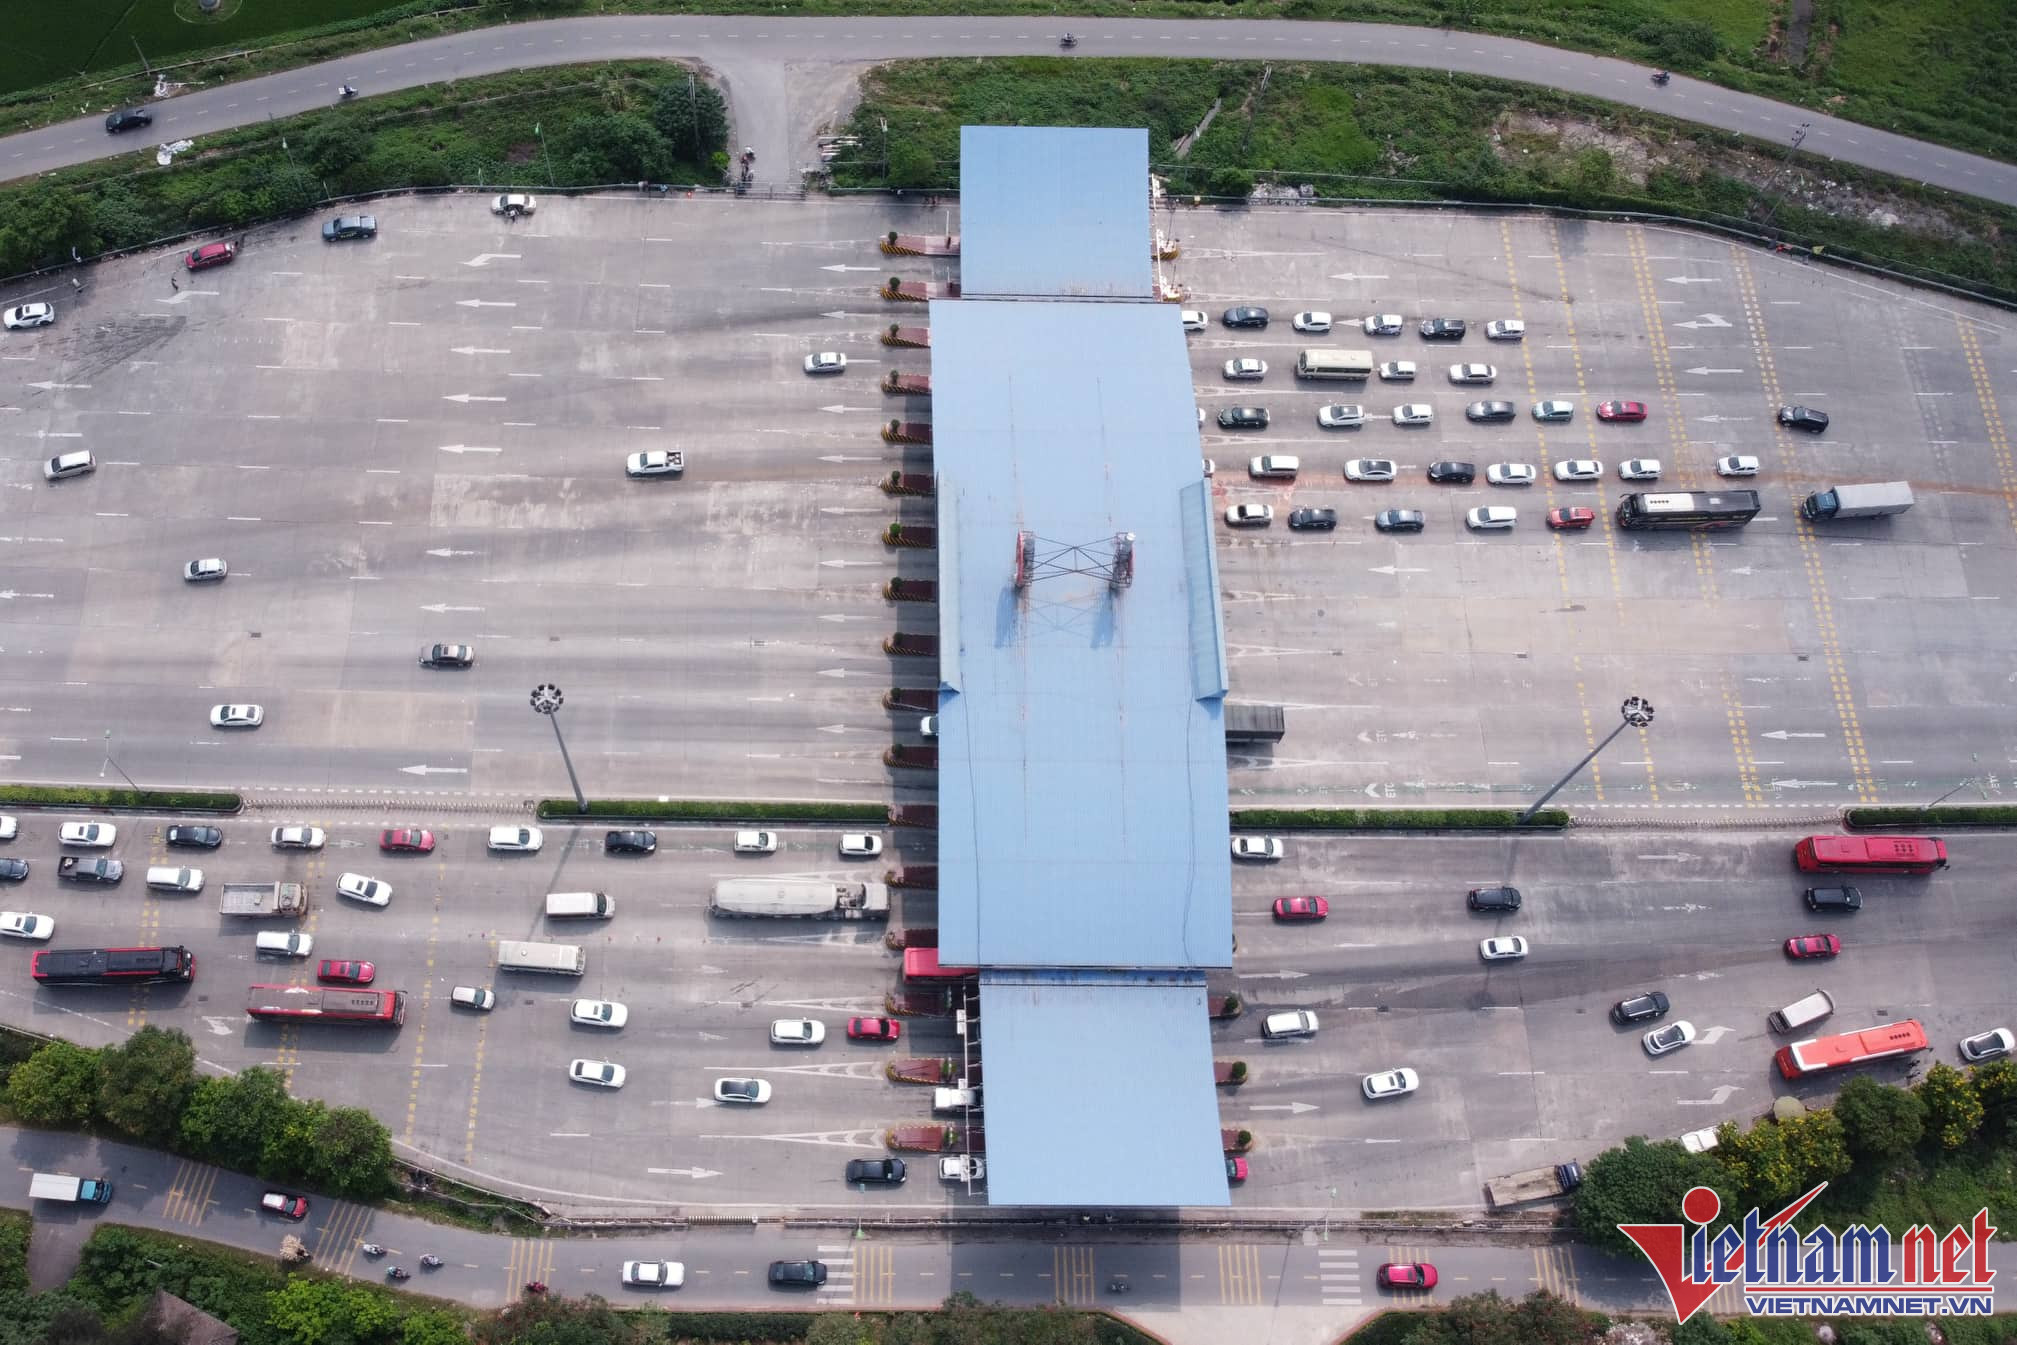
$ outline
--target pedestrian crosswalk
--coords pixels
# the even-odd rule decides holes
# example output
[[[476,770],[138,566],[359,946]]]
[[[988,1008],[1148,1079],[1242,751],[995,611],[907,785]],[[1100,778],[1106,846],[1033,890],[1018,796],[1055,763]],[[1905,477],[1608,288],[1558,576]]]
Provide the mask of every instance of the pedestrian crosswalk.
[[[1363,1282],[1359,1248],[1349,1246],[1336,1246],[1327,1244],[1317,1249],[1320,1292],[1324,1306],[1358,1307],[1362,1304]]]

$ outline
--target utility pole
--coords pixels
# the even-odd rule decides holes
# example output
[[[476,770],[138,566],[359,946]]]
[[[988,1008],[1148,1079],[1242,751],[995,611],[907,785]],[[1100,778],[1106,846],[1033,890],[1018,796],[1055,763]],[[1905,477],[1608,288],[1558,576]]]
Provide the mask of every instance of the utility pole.
[[[1528,824],[1537,812],[1627,727],[1644,728],[1650,726],[1654,716],[1654,706],[1640,697],[1635,696],[1627,698],[1620,707],[1621,723],[1588,753],[1517,819],[1516,825],[1521,826]]]

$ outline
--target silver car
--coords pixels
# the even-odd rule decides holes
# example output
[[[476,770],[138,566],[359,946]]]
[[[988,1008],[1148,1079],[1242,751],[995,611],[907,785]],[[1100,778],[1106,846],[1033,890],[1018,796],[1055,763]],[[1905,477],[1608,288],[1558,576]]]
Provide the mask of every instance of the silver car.
[[[1363,425],[1365,413],[1362,404],[1327,404],[1318,408],[1317,421],[1320,427],[1329,429],[1338,428],[1357,428]]]

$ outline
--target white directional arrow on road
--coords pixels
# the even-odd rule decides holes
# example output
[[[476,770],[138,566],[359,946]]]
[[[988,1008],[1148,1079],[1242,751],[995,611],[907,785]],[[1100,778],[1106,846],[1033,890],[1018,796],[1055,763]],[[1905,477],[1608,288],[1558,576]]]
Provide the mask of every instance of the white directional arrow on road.
[[[507,400],[504,396],[491,396],[462,393],[443,396],[445,400],[455,401],[466,404],[472,402],[503,402]]]
[[[1283,971],[1268,973],[1240,973],[1240,979],[1282,979],[1289,980],[1306,978],[1310,974],[1296,971]]]
[[[18,598],[29,598],[52,599],[56,597],[54,593],[31,592],[22,592],[11,590],[0,590],[0,600],[11,601]]]
[[[494,260],[515,260],[520,258],[521,254],[478,254],[477,256],[464,262],[464,266],[475,267],[482,267]]]
[[[878,409],[874,407],[855,407],[839,404],[834,404],[817,408],[824,412],[838,414],[853,411],[873,411]]]
[[[483,612],[485,608],[478,606],[459,606],[443,604],[424,605],[421,609],[435,614],[456,613],[468,613]]]
[[[1726,374],[1737,374],[1745,372],[1740,368],[1715,368],[1703,366],[1687,368],[1684,372],[1695,375]]]
[[[1684,328],[1699,329],[1727,328],[1732,325],[1729,321],[1714,313],[1706,313],[1692,320],[1679,322],[1673,325]]]
[[[819,566],[832,568],[847,567],[881,566],[885,562],[867,560],[831,559],[819,562]]]
[[[1391,577],[1401,573],[1429,573],[1429,569],[1413,567],[1401,567],[1393,565],[1370,567],[1371,572],[1378,573]]]
[[[40,390],[88,390],[93,385],[83,384],[73,384],[49,382],[30,383],[28,386]]]
[[[881,509],[869,507],[824,506],[819,509],[819,513],[833,515],[856,515],[886,513],[887,509]],[[825,617],[824,619],[843,619],[838,617]]]
[[[482,348],[465,346],[452,348],[452,353],[466,355],[489,354],[508,354],[512,352],[508,349],[498,348]]]
[[[233,1036],[243,1027],[243,1018],[229,1018],[217,1016],[203,1015],[202,1020],[212,1033],[219,1036]]]
[[[1695,855],[1683,852],[1674,853],[1642,854],[1635,857],[1641,860],[1650,861],[1689,862],[1694,862],[1699,858]]]
[[[722,1175],[720,1172],[699,1167],[687,1168],[670,1168],[648,1167],[647,1172],[654,1175],[665,1175],[684,1176],[700,1180],[710,1179]]]
[[[430,549],[425,553],[431,556],[444,558],[474,556],[482,553],[474,550],[459,550],[444,547]]]
[[[1731,416],[1719,414],[1710,414],[1695,418],[1701,423],[1717,424],[1719,423],[1749,421],[1756,417],[1744,416]]]
[[[1699,283],[1718,283],[1718,279],[1709,277],[1675,276],[1663,278],[1666,283],[1690,284]]]
[[[438,774],[447,774],[464,775],[468,774],[467,768],[436,767],[422,764],[399,768],[402,773],[424,776]]]
[[[1693,1105],[1722,1106],[1734,1092],[1740,1091],[1739,1086],[1729,1085],[1720,1085],[1715,1088],[1712,1096],[1707,1099],[1677,1099],[1677,1105]]]
[[[846,725],[835,724],[831,725],[818,726],[818,731],[828,733],[839,734],[847,732]]]
[[[848,670],[844,669],[835,668],[818,670],[816,675],[835,678],[844,678],[850,674]],[[856,675],[862,675],[858,673]]]
[[[844,310],[835,310],[820,314],[825,318],[835,320],[843,320],[851,317],[858,318],[869,318],[877,315],[866,313],[850,313]]]
[[[1839,787],[1839,782],[1828,780],[1804,780],[1796,779],[1774,780],[1768,782],[1773,789],[1799,789],[1813,787]]]
[[[1326,278],[1345,281],[1366,280],[1384,280],[1390,278],[1386,275],[1360,274],[1347,272],[1332,274]]]
[[[1822,739],[1828,735],[1824,732],[1804,732],[1796,731],[1777,730],[1764,733],[1760,735],[1765,738],[1783,741],[1789,739]]]
[[[1301,1102],[1294,1102],[1287,1104],[1251,1104],[1250,1111],[1287,1111],[1293,1114],[1297,1114],[1318,1109],[1317,1105]]]
[[[845,264],[830,264],[821,267],[822,270],[839,273],[846,272],[877,272],[885,268],[874,266],[861,266]]]
[[[1723,1036],[1735,1031],[1733,1027],[1723,1026],[1711,1026],[1700,1030],[1698,1040],[1702,1044],[1713,1044]]]
[[[471,452],[496,454],[501,452],[501,448],[492,446],[473,446],[459,444],[455,445],[439,446],[439,451],[460,454]]]
[[[475,308],[488,307],[517,307],[516,301],[490,301],[478,299],[465,299],[456,302],[456,306],[462,306]]]
[[[878,462],[884,460],[875,456],[825,455],[817,459],[822,462],[832,464],[841,464],[849,462]]]

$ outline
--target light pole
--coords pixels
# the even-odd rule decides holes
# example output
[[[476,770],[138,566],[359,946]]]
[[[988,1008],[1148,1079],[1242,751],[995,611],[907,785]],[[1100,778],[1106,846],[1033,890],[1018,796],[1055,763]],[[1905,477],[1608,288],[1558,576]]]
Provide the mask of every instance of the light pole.
[[[1620,707],[1621,723],[1547,791],[1517,819],[1516,825],[1525,826],[1539,810],[1627,727],[1646,728],[1653,722],[1654,706],[1640,697],[1634,696],[1626,699]]]
[[[104,779],[107,766],[117,771],[129,787],[137,793],[142,792],[140,788],[110,756],[110,748],[112,737],[112,732],[109,727],[104,732],[105,748],[103,765],[101,763],[100,780]]]
[[[1948,791],[1924,807],[1929,810],[1937,806],[1953,795],[1968,787],[1977,783],[1976,778],[1971,776],[1963,779]],[[1971,763],[1979,765],[1979,753],[1971,753]]]
[[[563,692],[554,684],[541,684],[531,691],[530,703],[535,712],[548,717],[552,724],[580,813],[585,814],[587,806],[559,727],[557,715],[564,701]]]

